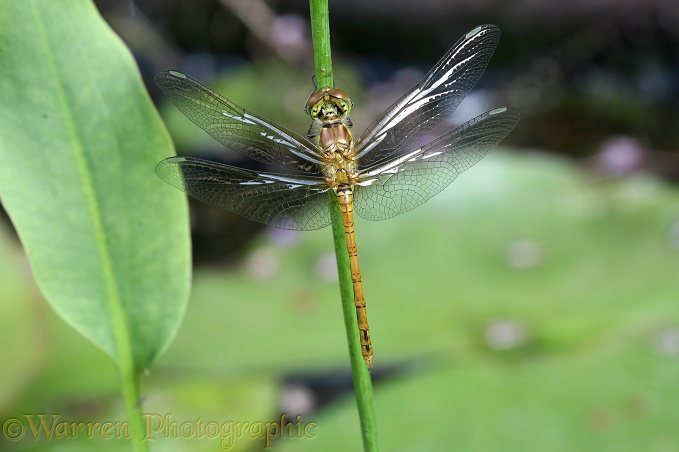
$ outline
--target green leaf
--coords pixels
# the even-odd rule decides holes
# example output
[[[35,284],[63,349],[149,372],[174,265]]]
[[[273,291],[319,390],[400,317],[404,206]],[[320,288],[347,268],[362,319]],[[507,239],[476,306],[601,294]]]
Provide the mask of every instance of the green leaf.
[[[119,363],[133,359],[134,369],[146,368],[169,344],[177,330],[185,308],[190,282],[190,252],[187,208],[183,197],[154,176],[155,163],[173,153],[171,142],[144,89],[132,56],[116,35],[109,29],[89,0],[0,0],[0,198],[18,231],[41,291],[60,316]]]

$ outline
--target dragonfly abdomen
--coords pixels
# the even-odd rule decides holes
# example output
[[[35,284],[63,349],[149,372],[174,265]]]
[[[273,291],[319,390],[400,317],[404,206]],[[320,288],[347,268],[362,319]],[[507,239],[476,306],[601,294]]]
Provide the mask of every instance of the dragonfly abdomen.
[[[372,364],[373,354],[366,309],[366,303],[364,298],[355,237],[354,230],[353,207],[353,189],[349,186],[337,188],[337,197],[341,215],[342,216],[350,265],[354,296],[354,301],[362,351],[362,355],[369,369],[372,369]]]

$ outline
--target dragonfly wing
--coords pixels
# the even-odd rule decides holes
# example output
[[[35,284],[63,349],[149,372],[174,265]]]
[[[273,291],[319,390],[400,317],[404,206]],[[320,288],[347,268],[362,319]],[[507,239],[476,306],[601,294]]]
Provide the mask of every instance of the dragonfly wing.
[[[367,169],[361,176],[362,181],[355,188],[355,210],[358,215],[368,220],[384,220],[408,211],[422,204],[445,188],[462,172],[468,169],[479,161],[511,131],[520,119],[519,113],[514,109],[503,107],[487,112],[461,125],[430,143],[394,161]]]
[[[385,161],[392,156],[402,154],[407,148],[436,127],[453,112],[477,82],[485,69],[500,38],[500,29],[493,25],[482,25],[472,30],[457,42],[450,50],[425,76],[418,84],[390,107],[368,127],[356,141],[356,156],[360,169]]]
[[[328,207],[328,188],[322,180],[310,177],[290,176],[258,172],[190,157],[171,157],[160,162],[156,168],[156,172],[161,179],[195,198],[217,207],[232,211],[249,219],[283,229],[310,230],[322,228],[331,223]]]
[[[260,116],[246,110],[187,75],[174,71],[164,71],[156,74],[154,81],[184,115],[218,141],[229,148],[257,161],[281,165],[293,171],[320,172],[322,165],[321,158],[322,152],[309,140]]]

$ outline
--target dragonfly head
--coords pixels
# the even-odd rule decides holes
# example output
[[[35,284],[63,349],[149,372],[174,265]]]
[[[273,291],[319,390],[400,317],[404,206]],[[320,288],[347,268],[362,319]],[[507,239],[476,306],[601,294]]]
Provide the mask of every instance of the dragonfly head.
[[[312,119],[316,119],[321,120],[338,118],[343,119],[350,113],[353,103],[347,93],[342,90],[327,88],[327,87],[315,92],[310,96],[305,109]]]

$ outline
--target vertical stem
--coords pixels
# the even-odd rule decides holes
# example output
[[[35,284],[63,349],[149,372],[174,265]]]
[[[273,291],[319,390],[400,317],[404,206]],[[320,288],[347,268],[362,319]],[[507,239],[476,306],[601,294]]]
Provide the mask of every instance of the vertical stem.
[[[145,438],[144,428],[142,422],[140,401],[139,392],[139,379],[137,374],[131,366],[121,366],[121,382],[127,415],[128,424],[130,427],[130,432],[133,448],[137,452],[143,452],[148,451],[148,447]]]
[[[330,192],[330,208],[335,251],[338,268],[341,298],[346,331],[348,340],[351,367],[364,447],[365,451],[373,452],[379,450],[371,378],[365,362],[363,358],[354,302],[353,297],[353,287],[349,259],[347,251],[346,240],[342,218],[335,192]]]
[[[319,89],[325,87],[334,87],[330,42],[329,17],[328,0],[310,0],[311,26],[315,68],[316,84]]]
[[[379,450],[377,438],[376,422],[371,378],[362,355],[355,307],[353,297],[353,287],[351,272],[343,223],[335,192],[329,192],[334,244],[338,268],[341,299],[349,348],[349,352],[364,449],[369,452],[375,452]],[[310,0],[311,22],[317,88],[328,87],[334,87],[330,46],[328,0]]]

